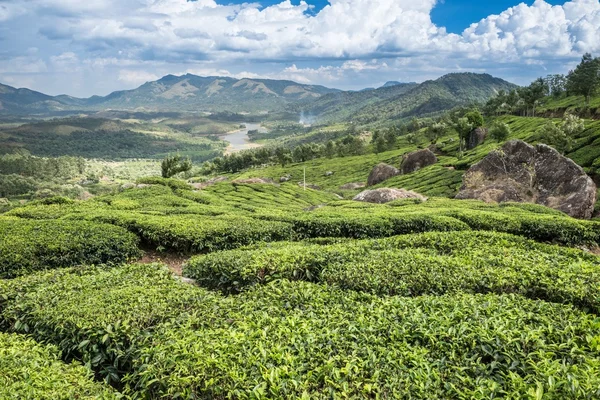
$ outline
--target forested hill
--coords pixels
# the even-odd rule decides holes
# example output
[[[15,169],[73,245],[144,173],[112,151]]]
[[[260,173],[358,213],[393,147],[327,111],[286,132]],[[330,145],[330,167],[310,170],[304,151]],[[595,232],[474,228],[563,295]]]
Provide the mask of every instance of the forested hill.
[[[157,81],[149,82],[133,90],[114,92],[105,97],[94,96],[85,100],[64,95],[54,97],[26,89],[18,89],[0,84],[0,114],[22,114],[56,112],[71,110],[104,110],[108,109],[131,110],[194,111],[216,111],[249,112],[270,111],[278,109],[288,103],[318,98],[324,94],[338,92],[338,90],[316,85],[307,85],[285,80],[237,79],[226,77],[203,77],[189,74],[181,76],[168,75]]]
[[[328,122],[351,121],[360,125],[384,121],[405,119],[415,116],[424,116],[436,114],[459,106],[485,102],[501,90],[510,91],[518,86],[487,74],[463,73],[454,73],[443,76],[436,80],[427,81],[420,84],[403,84],[385,87],[370,91],[353,93],[337,93],[326,95],[305,106],[304,113],[319,116],[319,121]]]

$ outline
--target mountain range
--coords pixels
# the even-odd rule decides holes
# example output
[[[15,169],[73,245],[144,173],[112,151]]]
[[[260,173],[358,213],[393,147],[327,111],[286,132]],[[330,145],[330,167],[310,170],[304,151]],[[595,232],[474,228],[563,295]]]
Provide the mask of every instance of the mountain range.
[[[133,110],[138,111],[152,111],[263,112],[285,110],[312,116],[318,120],[332,122],[353,120],[362,123],[370,123],[378,119],[400,119],[412,116],[434,114],[461,105],[484,102],[500,90],[509,90],[517,86],[486,74],[460,73],[446,75],[438,79],[421,83],[389,82],[377,89],[358,91],[343,91],[322,86],[302,84],[286,80],[248,79],[238,79],[227,77],[202,77],[189,74],[180,76],[168,75],[156,81],[148,82],[133,90],[118,91],[105,96],[94,96],[84,99],[65,95],[51,96],[28,89],[20,89],[0,84],[0,114],[26,115],[55,113],[71,111]]]

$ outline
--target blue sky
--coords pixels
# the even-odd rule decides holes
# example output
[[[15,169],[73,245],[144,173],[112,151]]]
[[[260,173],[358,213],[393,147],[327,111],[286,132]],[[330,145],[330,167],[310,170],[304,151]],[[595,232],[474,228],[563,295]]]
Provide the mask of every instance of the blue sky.
[[[564,73],[574,66],[585,51],[600,55],[600,0],[536,1],[414,0],[267,0],[258,3],[221,0],[0,0],[0,82],[19,87],[26,87],[52,94],[68,94],[76,96],[105,95],[115,90],[133,88],[166,75],[191,73],[199,75],[284,79],[345,89],[379,86],[389,80],[422,81],[453,72],[485,72],[523,85],[537,77],[552,73]]]

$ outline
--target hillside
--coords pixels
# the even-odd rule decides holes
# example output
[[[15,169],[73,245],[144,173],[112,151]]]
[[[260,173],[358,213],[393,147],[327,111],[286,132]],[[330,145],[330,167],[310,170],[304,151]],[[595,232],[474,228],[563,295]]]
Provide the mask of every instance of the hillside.
[[[318,117],[319,122],[330,122],[351,121],[359,125],[382,124],[408,119],[415,116],[419,117],[439,114],[455,107],[473,104],[484,103],[500,90],[511,90],[517,86],[501,79],[493,77],[487,74],[463,73],[456,73],[443,76],[436,80],[428,81],[418,84],[409,83],[387,86],[371,91],[355,93],[339,93],[326,95],[314,101],[304,108],[305,113],[310,113]]]
[[[126,110],[155,111],[219,111],[242,112],[261,112],[279,110],[286,104],[317,98],[325,94],[339,91],[316,85],[307,85],[285,80],[245,79],[237,79],[226,77],[204,77],[189,74],[181,76],[167,75],[159,80],[146,83],[136,89],[114,92],[105,97],[95,96],[85,99],[81,99],[65,95],[51,96],[26,89],[18,89],[0,84],[0,114],[23,114],[74,110],[85,111],[98,111],[111,109]]]

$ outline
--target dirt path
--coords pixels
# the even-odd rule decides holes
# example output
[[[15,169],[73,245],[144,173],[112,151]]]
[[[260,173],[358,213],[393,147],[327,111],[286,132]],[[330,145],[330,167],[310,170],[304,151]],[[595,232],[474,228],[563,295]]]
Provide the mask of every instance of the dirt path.
[[[167,265],[174,275],[181,277],[182,275],[182,268],[183,264],[189,260],[189,257],[184,256],[174,253],[166,253],[158,252],[154,250],[144,250],[144,256],[136,262],[144,264],[161,263]]]

